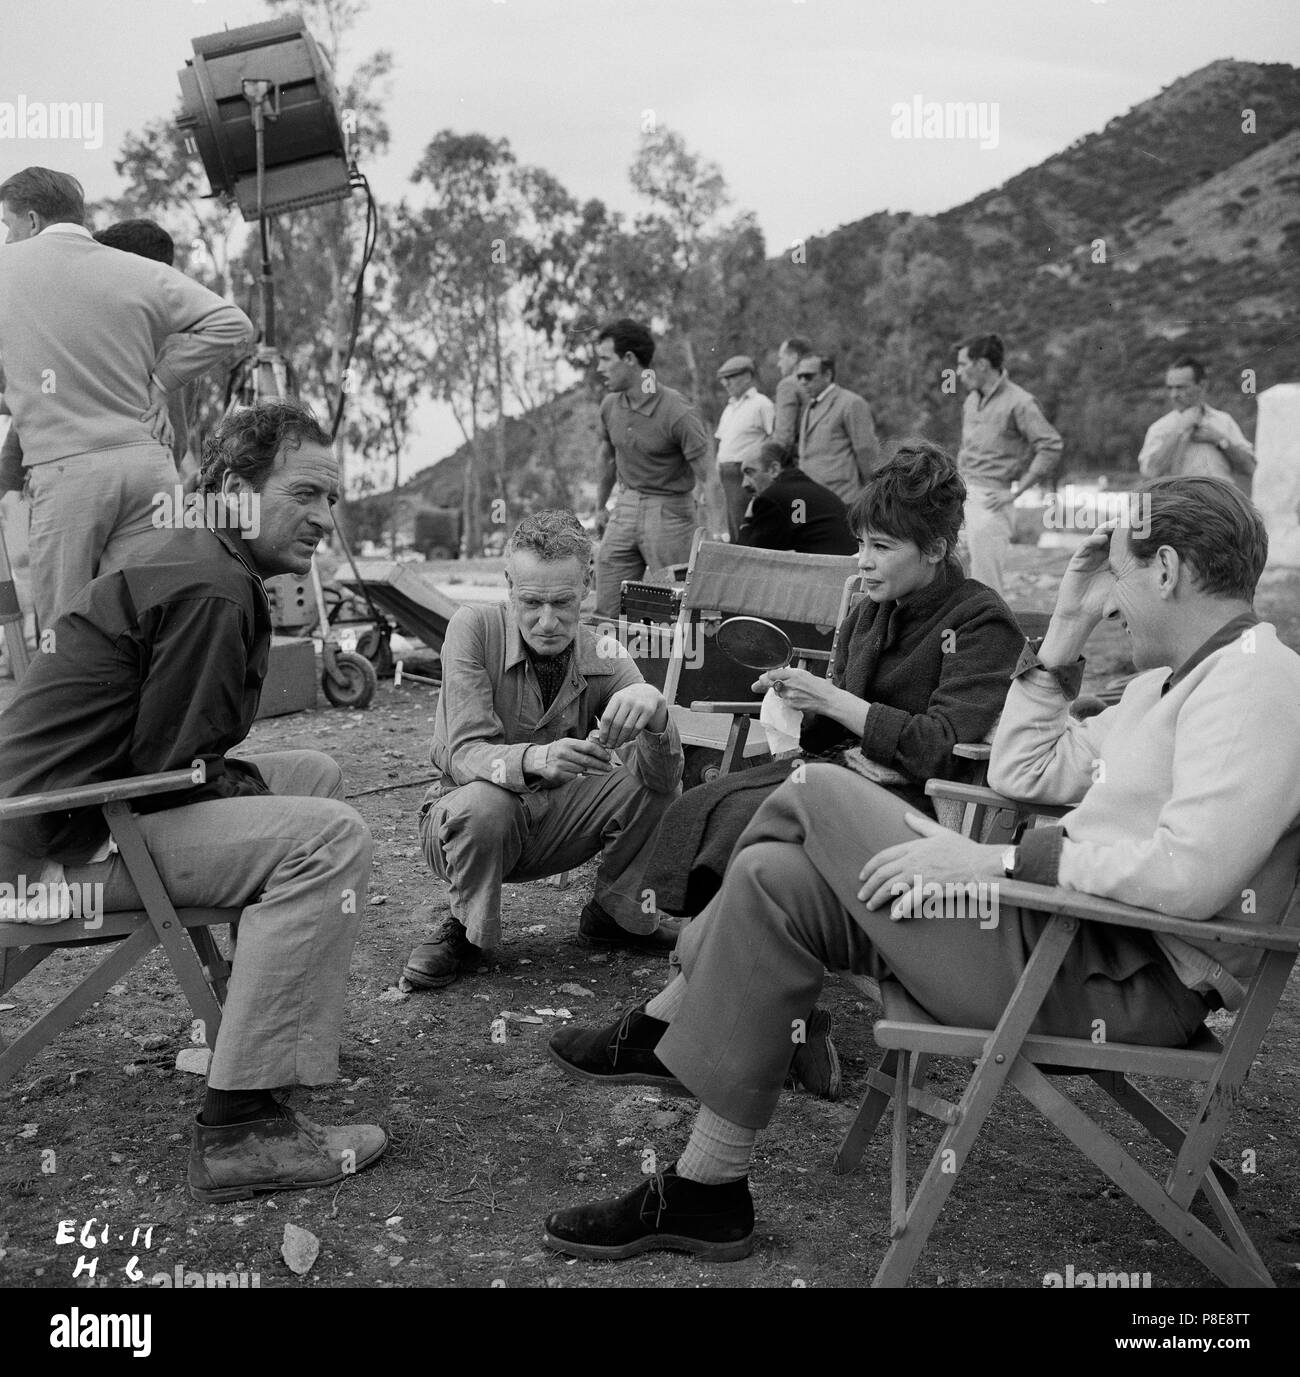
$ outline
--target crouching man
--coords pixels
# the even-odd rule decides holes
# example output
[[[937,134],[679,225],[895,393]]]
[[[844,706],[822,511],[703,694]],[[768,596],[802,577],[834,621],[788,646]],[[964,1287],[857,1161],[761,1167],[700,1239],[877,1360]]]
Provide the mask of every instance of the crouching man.
[[[269,659],[270,611],[262,577],[307,571],[317,543],[332,529],[331,507],[338,497],[338,467],[327,435],[307,409],[294,402],[270,401],[231,414],[210,439],[200,484],[248,524],[213,521],[213,529],[180,529],[147,560],[94,580],[73,598],[0,721],[0,797],[12,797],[187,767],[197,758],[205,762],[207,782],[191,790],[138,799],[141,829],[174,905],[241,908],[233,969],[189,1160],[189,1186],[196,1200],[225,1202],[271,1191],[333,1183],[377,1160],[388,1143],[378,1126],[325,1127],[283,1107],[272,1090],[329,1083],[336,1078],[345,985],[370,871],[373,842],[366,824],[342,798],[341,772],[331,758],[313,751],[290,751],[240,759],[227,758],[253,724]],[[0,830],[0,870],[102,887],[105,910],[140,908],[139,898],[97,808],[13,821]]]
[[[1198,477],[1157,479],[1137,490],[1150,515],[1148,532],[1102,526],[1071,557],[1042,646],[1027,646],[1017,667],[993,743],[989,783],[1015,798],[1074,805],[1057,826],[1030,830],[1018,847],[987,846],[947,830],[850,771],[816,763],[770,796],[736,844],[720,893],[682,935],[682,974],[650,1002],[602,1029],[563,1028],[550,1042],[552,1057],[577,1078],[690,1091],[702,1105],[678,1162],[622,1197],[554,1212],[545,1222],[546,1243],[582,1258],[622,1259],[650,1249],[681,1249],[715,1260],[740,1259],[752,1249],[754,1214],[747,1177],[756,1135],[774,1113],[790,1059],[791,1029],[817,1001],[826,967],[892,978],[941,1023],[995,1028],[1048,918],[1045,914],[1002,904],[995,926],[970,921],[950,898],[934,922],[919,902],[932,884],[996,883],[1006,876],[1102,896],[1181,917],[1266,924],[1279,921],[1300,862],[1300,660],[1251,604],[1268,550],[1259,512],[1226,480]],[[1101,1019],[1109,1041],[1181,1048],[1191,1040],[1211,1009],[1239,1007],[1259,956],[1251,948],[1084,923],[1042,1005],[1034,1032],[1088,1039]],[[1125,627],[1138,671],[1119,704],[1085,721],[1068,712],[1083,675],[1082,648],[1103,616]]]
[[[443,684],[438,703],[431,757],[441,776],[423,801],[419,826],[424,852],[435,874],[450,885],[451,913],[410,955],[403,974],[404,988],[429,989],[451,984],[463,968],[476,968],[500,942],[501,883],[537,879],[570,869],[601,852],[593,897],[580,915],[579,938],[590,945],[668,955],[676,944],[678,926],[660,917],[642,893],[641,876],[662,815],[680,791],[683,751],[663,696],[647,683],[619,644],[579,624],[579,610],[593,575],[591,542],[571,511],[541,511],[523,521],[505,546],[509,605],[461,607],[448,624],[442,655]]]

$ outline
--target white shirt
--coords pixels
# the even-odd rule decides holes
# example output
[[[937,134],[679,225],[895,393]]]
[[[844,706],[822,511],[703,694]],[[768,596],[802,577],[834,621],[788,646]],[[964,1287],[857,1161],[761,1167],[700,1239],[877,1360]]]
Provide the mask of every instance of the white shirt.
[[[773,432],[775,423],[775,408],[772,401],[752,386],[738,398],[731,398],[719,419],[715,437],[718,442],[717,459],[718,464],[741,464],[760,449],[762,444]]]
[[[1236,481],[1237,471],[1220,448],[1206,441],[1192,440],[1186,445],[1178,468],[1165,471],[1174,476],[1214,476]],[[1179,410],[1172,410],[1159,418],[1149,427],[1139,457],[1139,469],[1144,474],[1150,474],[1153,455],[1185,425]],[[1235,444],[1243,446],[1253,454],[1253,450],[1231,414],[1205,406],[1204,418]]]

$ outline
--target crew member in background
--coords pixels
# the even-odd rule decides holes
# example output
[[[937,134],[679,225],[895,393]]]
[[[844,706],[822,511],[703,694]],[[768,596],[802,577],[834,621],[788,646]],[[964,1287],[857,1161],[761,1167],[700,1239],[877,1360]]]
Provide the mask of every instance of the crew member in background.
[[[854,501],[881,460],[871,409],[864,398],[836,384],[834,356],[823,352],[805,353],[799,360],[795,375],[807,403],[800,424],[799,465],[810,478],[830,489],[847,505]]]
[[[965,534],[971,577],[1004,595],[1005,558],[1013,533],[1013,509],[1016,497],[1028,488],[1051,479],[1061,463],[1063,441],[1047,420],[1033,395],[1010,380],[1003,366],[1004,346],[998,334],[982,334],[969,337],[958,346],[957,375],[969,392],[964,402],[962,435],[957,464],[968,489]]]
[[[50,627],[78,590],[96,576],[144,559],[171,533],[154,525],[155,494],[172,491],[176,482],[165,399],[188,381],[248,349],[254,329],[243,312],[172,268],[96,243],[84,225],[85,211],[81,186],[67,174],[31,166],[0,184],[0,212],[9,234],[0,256],[0,386],[22,445],[26,487],[31,500],[30,549],[33,597],[42,628]]]
[[[811,349],[810,341],[798,336],[792,336],[782,342],[777,352],[777,364],[780,375],[775,391],[775,418],[773,437],[792,452],[797,450],[804,399],[798,382],[794,375],[800,357]]]
[[[729,538],[735,544],[749,502],[749,495],[742,481],[742,467],[748,458],[757,454],[774,427],[774,403],[756,389],[754,361],[748,356],[737,355],[727,360],[718,371],[718,377],[728,392],[729,400],[720,417],[715,434],[717,445],[716,461],[725,504]]]
[[[1165,389],[1172,408],[1148,428],[1139,457],[1139,467],[1144,476],[1214,476],[1230,480],[1249,498],[1256,464],[1254,449],[1230,414],[1207,406],[1206,367],[1198,360],[1186,354],[1172,363],[1165,376]]]
[[[747,458],[742,468],[744,490],[751,498],[739,535],[738,543],[754,547],[834,555],[857,554],[858,541],[849,528],[846,505],[828,488],[810,479],[778,441],[767,440],[757,453]]]
[[[617,618],[622,580],[639,578],[645,571],[687,562],[697,526],[696,502],[704,503],[710,478],[708,434],[702,419],[681,393],[659,383],[651,366],[656,344],[647,327],[627,317],[604,326],[597,338],[597,370],[608,388],[600,410],[601,439],[597,491],[598,526],[603,534],[596,558],[596,612],[600,617]],[[613,514],[605,521],[605,506],[617,482],[618,496]]]

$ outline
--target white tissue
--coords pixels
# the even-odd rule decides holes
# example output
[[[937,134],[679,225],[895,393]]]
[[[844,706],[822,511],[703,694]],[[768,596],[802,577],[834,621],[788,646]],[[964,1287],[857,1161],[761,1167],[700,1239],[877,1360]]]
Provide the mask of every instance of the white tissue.
[[[798,748],[803,715],[802,711],[792,707],[777,695],[774,688],[769,688],[762,701],[759,719],[767,737],[769,749],[773,755]]]

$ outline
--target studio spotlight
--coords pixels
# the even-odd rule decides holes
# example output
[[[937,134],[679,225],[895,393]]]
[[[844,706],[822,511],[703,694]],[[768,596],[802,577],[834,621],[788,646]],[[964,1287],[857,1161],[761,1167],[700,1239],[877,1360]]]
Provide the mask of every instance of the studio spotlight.
[[[234,200],[246,221],[348,197],[349,191],[348,155],[329,64],[299,16],[290,16],[192,39],[194,56],[178,74],[184,108],[177,125],[190,137],[202,161],[214,195]],[[259,207],[257,141],[263,133],[265,171]]]

